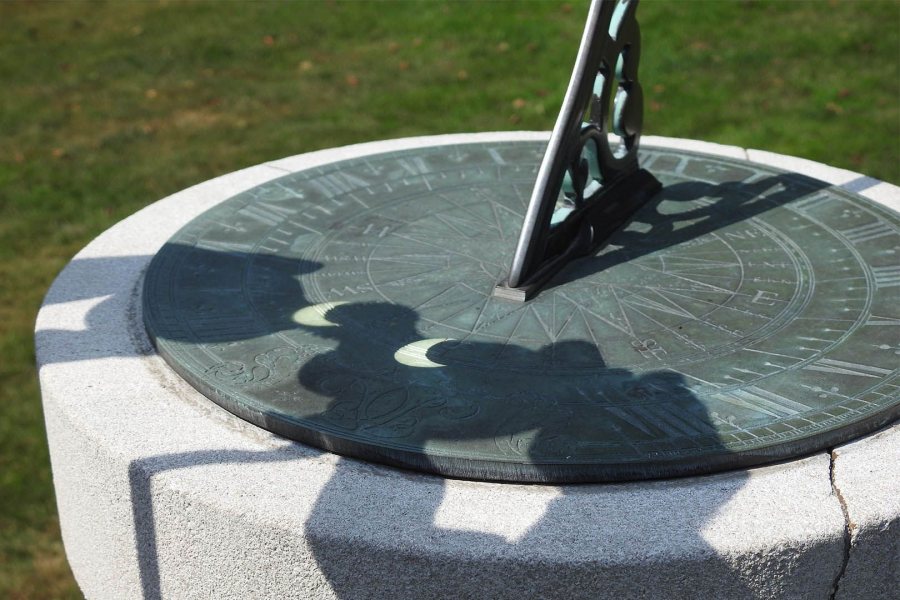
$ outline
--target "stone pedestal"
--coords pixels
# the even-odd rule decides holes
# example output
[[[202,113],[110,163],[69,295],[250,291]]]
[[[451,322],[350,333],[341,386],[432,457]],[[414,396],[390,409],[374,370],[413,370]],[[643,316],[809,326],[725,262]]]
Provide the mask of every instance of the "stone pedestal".
[[[35,325],[40,379],[64,543],[76,579],[88,598],[418,598],[896,598],[900,584],[900,425],[832,450],[781,464],[702,477],[613,485],[538,486],[447,480],[360,462],[289,442],[226,413],[179,379],[154,352],[144,333],[140,311],[141,276],[156,250],[188,220],[232,195],[286,173],[350,157],[420,146],[491,140],[546,139],[545,133],[502,133],[408,139],[359,145],[286,158],[222,176],[161,200],[111,228],[81,251],[58,277],[46,298]],[[643,145],[682,148],[754,161],[797,171],[900,209],[899,188],[860,175],[795,158],[692,141],[648,137]]]

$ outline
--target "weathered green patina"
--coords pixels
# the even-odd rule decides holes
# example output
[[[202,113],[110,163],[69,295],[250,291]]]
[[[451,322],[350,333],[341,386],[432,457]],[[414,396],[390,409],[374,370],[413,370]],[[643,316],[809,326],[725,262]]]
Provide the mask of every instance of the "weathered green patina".
[[[642,166],[656,175],[664,187],[600,253],[571,262],[524,304],[493,296],[493,288],[506,276],[544,149],[539,142],[508,142],[436,147],[364,157],[287,175],[238,195],[197,218],[171,239],[150,265],[144,291],[144,319],[160,353],[190,383],[231,412],[282,435],[351,456],[453,476],[520,481],[611,481],[703,473],[803,455],[861,435],[897,418],[900,407],[898,356],[900,218],[865,198],[812,179],[737,160],[654,148],[641,150]]]

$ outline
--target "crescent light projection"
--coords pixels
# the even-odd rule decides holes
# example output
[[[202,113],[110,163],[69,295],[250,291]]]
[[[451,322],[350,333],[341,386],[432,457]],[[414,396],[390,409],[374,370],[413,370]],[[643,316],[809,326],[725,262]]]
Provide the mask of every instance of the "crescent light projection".
[[[397,362],[404,365],[413,367],[426,368],[442,367],[446,365],[432,361],[427,356],[428,350],[438,344],[447,341],[451,341],[447,338],[436,338],[422,340],[408,344],[402,347],[395,352],[394,357]]]
[[[298,324],[313,327],[332,327],[337,325],[326,318],[327,313],[335,307],[349,303],[345,301],[337,301],[335,302],[328,302],[312,305],[296,311],[292,316],[292,320]]]

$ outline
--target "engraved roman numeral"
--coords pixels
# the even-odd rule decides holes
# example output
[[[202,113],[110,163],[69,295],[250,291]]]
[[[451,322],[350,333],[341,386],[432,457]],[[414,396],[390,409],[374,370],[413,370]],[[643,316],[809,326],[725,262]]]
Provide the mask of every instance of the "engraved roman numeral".
[[[430,169],[423,157],[414,157],[407,159],[397,159],[397,165],[401,167],[402,171],[396,171],[391,173],[391,175],[424,175],[430,172]]]
[[[864,225],[840,231],[840,233],[850,241],[854,245],[895,233],[894,228],[887,223],[880,221],[876,221]]]
[[[804,367],[802,369],[845,375],[851,375],[864,377],[877,378],[892,373],[888,369],[855,363],[824,358]]]
[[[757,412],[776,417],[785,417],[808,411],[809,407],[801,403],[788,399],[783,396],[756,386],[748,386],[748,387],[727,392],[716,393],[716,397],[730,404]]]
[[[872,270],[876,285],[879,288],[892,287],[900,285],[900,265],[894,265],[896,266],[876,267],[872,267]]]
[[[329,289],[328,293],[328,297],[332,298],[335,297],[341,298],[347,295],[359,295],[359,294],[371,292],[373,288],[370,284],[366,283],[355,286],[344,286],[342,289],[334,288]]]
[[[467,159],[471,154],[464,152],[458,147],[454,147],[453,153],[447,157],[453,162],[460,163]]]

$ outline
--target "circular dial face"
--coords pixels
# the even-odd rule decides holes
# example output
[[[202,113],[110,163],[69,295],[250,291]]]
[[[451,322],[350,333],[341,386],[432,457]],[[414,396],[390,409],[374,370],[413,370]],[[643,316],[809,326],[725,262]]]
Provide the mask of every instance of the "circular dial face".
[[[639,479],[709,472],[797,456],[851,439],[894,420],[900,411],[900,218],[861,197],[810,178],[732,159],[652,148],[642,150],[641,162],[665,187],[601,252],[568,265],[533,299],[522,303],[492,296],[493,287],[506,276],[544,145],[536,142],[499,142],[426,148],[364,157],[290,174],[237,195],[190,222],[153,258],[144,287],[144,319],[159,351],[179,374],[217,403],[251,422],[286,436],[344,454],[453,476],[522,481],[597,481]]]

